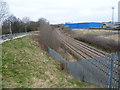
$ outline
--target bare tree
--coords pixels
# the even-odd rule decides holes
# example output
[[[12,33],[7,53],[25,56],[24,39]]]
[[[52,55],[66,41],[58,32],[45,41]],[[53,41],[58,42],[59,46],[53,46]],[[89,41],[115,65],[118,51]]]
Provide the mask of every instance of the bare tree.
[[[2,35],[2,24],[4,20],[4,19],[8,17],[8,7],[6,2],[2,0],[0,0],[0,35]]]
[[[3,20],[8,17],[8,6],[6,2],[2,0],[0,2],[0,22],[1,24]]]
[[[16,21],[17,21],[17,19],[14,15],[10,15],[8,19],[7,20],[9,24],[10,35],[11,34],[12,36],[12,23]]]
[[[43,18],[39,18],[41,19],[38,19],[38,23],[41,24],[48,24],[50,23],[46,20],[48,19]]]
[[[23,17],[22,21],[24,22],[25,26],[25,32],[27,32],[27,27],[30,21],[30,18],[28,17]]]

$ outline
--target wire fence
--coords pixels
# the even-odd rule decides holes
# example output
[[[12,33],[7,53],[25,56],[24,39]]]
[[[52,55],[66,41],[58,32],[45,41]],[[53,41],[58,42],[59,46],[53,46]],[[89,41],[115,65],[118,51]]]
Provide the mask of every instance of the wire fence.
[[[113,53],[109,55],[107,55],[104,57],[100,57],[91,59],[79,60],[75,62],[70,62],[66,60],[59,54],[54,50],[50,48],[48,48],[49,50],[49,54],[53,57],[58,61],[63,64],[63,65],[67,72],[77,79],[82,81],[87,82],[94,85],[101,87],[114,88],[120,88],[120,60],[119,56],[120,58],[120,53]]]

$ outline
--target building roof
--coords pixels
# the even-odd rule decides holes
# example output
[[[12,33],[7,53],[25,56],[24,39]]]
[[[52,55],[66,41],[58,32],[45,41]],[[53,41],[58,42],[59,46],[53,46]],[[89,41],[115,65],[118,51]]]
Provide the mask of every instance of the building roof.
[[[75,23],[67,22],[64,24],[85,24],[96,23],[101,23],[99,22],[85,22]]]

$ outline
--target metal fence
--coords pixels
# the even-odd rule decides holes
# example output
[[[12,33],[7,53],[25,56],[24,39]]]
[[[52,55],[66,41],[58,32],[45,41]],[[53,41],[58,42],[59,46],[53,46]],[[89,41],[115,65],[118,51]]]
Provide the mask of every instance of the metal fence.
[[[59,54],[55,51],[53,49],[49,48],[49,54],[53,57],[58,61],[64,65],[64,67],[67,71],[67,72],[77,79],[82,81],[87,82],[94,85],[101,87],[114,88],[120,88],[120,60],[119,56],[120,58],[120,53],[113,53],[109,55],[107,55],[104,57],[92,58],[94,59],[79,60],[74,62],[70,62],[66,60]]]

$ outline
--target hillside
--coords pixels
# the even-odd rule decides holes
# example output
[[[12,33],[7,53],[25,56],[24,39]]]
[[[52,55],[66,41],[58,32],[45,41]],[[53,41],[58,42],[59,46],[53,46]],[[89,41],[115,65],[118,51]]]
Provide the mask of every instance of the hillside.
[[[61,70],[60,65],[60,64],[51,57],[44,51],[39,47],[38,48],[37,42],[33,41],[30,37],[31,36],[26,36],[28,37],[25,37],[9,41],[6,42],[2,44],[2,68],[3,84],[3,88],[80,88],[95,87],[86,83],[81,82],[74,79],[63,70]]]

